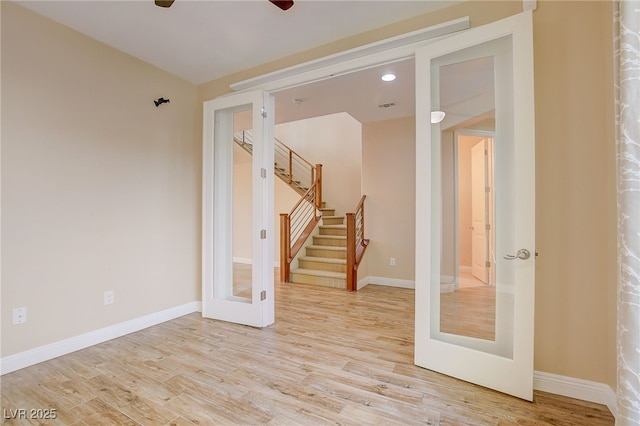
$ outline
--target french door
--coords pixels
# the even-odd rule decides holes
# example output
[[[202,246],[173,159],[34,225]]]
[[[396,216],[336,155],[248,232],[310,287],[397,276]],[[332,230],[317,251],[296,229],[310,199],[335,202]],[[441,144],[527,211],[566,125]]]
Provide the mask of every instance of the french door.
[[[274,323],[274,220],[273,215],[274,171],[274,101],[271,95],[263,91],[252,91],[217,98],[204,103],[203,154],[203,249],[202,268],[203,303],[202,312],[204,317],[216,319],[258,327],[264,327]]]
[[[470,29],[417,49],[416,54],[416,268],[415,364],[420,366],[529,400],[533,397],[533,355],[535,220],[533,62],[532,19],[530,11],[500,21]],[[457,226],[466,207],[460,192],[473,184],[461,178],[473,173],[459,173],[455,132],[463,130],[489,131],[495,135],[487,162],[492,182],[483,183],[489,196],[482,198],[492,204],[482,208],[493,215],[493,223],[480,232],[493,242],[484,262],[489,271],[486,282],[462,275],[460,265],[454,264],[463,248],[465,226]],[[445,111],[445,120],[432,124],[430,119],[432,111]],[[476,150],[488,151],[479,145]],[[450,283],[452,275],[456,285]]]

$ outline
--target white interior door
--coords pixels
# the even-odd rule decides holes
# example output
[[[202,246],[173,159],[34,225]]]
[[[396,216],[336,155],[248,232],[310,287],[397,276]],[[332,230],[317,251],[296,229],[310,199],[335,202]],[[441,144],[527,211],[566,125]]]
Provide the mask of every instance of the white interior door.
[[[416,53],[416,270],[415,363],[420,366],[529,400],[533,397],[533,353],[535,220],[533,64],[532,17],[529,11],[497,22],[467,30],[419,49]],[[450,255],[442,252],[445,247],[457,248],[456,240],[443,243],[443,239],[455,238],[445,232],[450,209],[444,202],[453,189],[446,176],[450,167],[444,160],[450,138],[447,133],[464,128],[495,132],[489,161],[492,165],[494,185],[487,210],[495,220],[490,235],[491,278],[495,285],[472,289],[484,293],[482,315],[471,315],[464,308],[472,293],[462,287],[452,292],[441,292],[441,261]],[[444,121],[431,125],[429,118],[434,109],[446,112]]]
[[[488,283],[488,273],[486,263],[488,258],[487,253],[488,244],[487,231],[487,204],[486,159],[485,155],[486,151],[486,143],[484,139],[472,147],[471,152],[471,214],[472,226],[471,247],[472,275],[485,283]]]
[[[273,179],[274,151],[274,98],[263,90],[235,94],[204,102],[203,155],[203,277],[203,316],[258,327],[264,327],[274,322],[274,222],[273,215],[274,183]]]

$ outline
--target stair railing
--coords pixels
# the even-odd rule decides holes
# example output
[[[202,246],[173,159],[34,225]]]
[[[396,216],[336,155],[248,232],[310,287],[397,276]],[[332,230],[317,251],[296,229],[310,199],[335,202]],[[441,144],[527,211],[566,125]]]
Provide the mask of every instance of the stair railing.
[[[276,175],[280,178],[302,196],[303,196],[316,180],[316,176],[317,172],[316,167],[309,162],[281,141],[275,138],[274,147],[274,166]],[[234,134],[234,140],[243,148],[250,153],[252,153],[253,147],[253,130],[244,130]]]
[[[347,239],[347,246],[346,285],[348,291],[357,291],[357,270],[370,240],[365,238],[365,227],[364,202],[367,195],[363,195],[354,213],[346,213]]]
[[[316,182],[316,167],[309,162],[281,141],[275,138],[275,162],[279,168],[277,171],[286,182],[302,195]]]
[[[301,195],[301,197],[289,214],[280,214],[280,273],[282,282],[290,282],[290,264],[300,250],[320,219],[320,209],[322,205],[322,165],[318,163],[314,166],[282,142],[275,137],[274,150],[274,171],[278,176]],[[253,130],[245,130],[234,134],[234,141],[251,154],[253,150]]]
[[[322,165],[318,164],[314,167],[315,173],[315,180],[311,186],[305,193],[292,209],[289,214],[285,213],[280,213],[280,278],[281,282],[290,282],[290,264],[311,234],[321,216],[320,209],[322,206]]]

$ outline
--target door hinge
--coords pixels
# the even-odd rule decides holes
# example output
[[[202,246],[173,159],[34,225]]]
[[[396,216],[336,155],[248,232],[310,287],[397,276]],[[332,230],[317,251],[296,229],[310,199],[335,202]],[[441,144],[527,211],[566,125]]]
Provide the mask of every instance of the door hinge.
[[[260,300],[262,301],[266,299],[266,290],[262,290],[260,294]]]
[[[487,186],[486,188],[485,186],[485,191],[486,193],[490,193],[491,191],[491,187]]]
[[[491,230],[491,226],[490,224],[486,224],[485,226],[485,230]]]
[[[266,230],[264,229],[260,231],[260,238],[262,239],[266,239]]]
[[[491,263],[490,261],[486,261],[485,263],[485,267],[491,267]]]
[[[261,110],[261,114],[263,118],[267,118],[267,111],[265,107],[262,107]]]
[[[261,176],[262,178],[266,178],[267,176],[267,172],[265,168],[261,168]]]

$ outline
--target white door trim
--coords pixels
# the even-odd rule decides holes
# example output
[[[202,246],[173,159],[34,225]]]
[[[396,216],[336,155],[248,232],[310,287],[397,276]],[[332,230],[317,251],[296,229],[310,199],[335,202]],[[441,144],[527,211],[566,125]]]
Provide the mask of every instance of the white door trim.
[[[258,327],[264,327],[274,323],[274,276],[273,272],[274,256],[274,203],[273,150],[274,136],[273,132],[274,102],[273,96],[264,91],[256,90],[213,99],[204,103],[203,132],[202,235],[202,316]],[[254,147],[252,157],[252,204],[251,225],[252,253],[252,290],[250,299],[234,297],[232,289],[233,278],[232,239],[233,200],[231,182],[233,178],[233,123],[223,119],[218,122],[215,113],[220,110],[221,117],[228,117],[236,107],[251,105],[254,131]],[[218,131],[224,134],[226,144],[215,145],[214,140]],[[261,230],[265,231],[263,238]]]
[[[362,46],[335,54],[234,83],[229,86],[235,91],[264,90],[272,93],[290,88],[328,79],[388,63],[396,62],[414,57],[417,48],[433,42],[453,33],[470,28],[469,16],[450,21]]]
[[[508,283],[517,282],[517,286],[510,285],[498,294],[507,295],[507,291],[515,292],[515,303],[513,307],[514,322],[517,331],[513,333],[513,343],[503,344],[497,333],[496,343],[477,339],[475,349],[463,347],[470,338],[440,332],[435,325],[439,318],[439,303],[431,304],[431,299],[440,296],[433,291],[432,281],[437,282],[439,264],[434,254],[440,240],[437,223],[440,219],[440,206],[433,203],[432,193],[439,199],[439,183],[431,177],[438,166],[431,163],[432,126],[429,119],[416,119],[416,217],[421,219],[416,221],[416,312],[415,361],[418,365],[529,400],[533,398],[533,334],[535,286],[534,257],[509,265],[514,276]],[[508,193],[513,193],[512,210],[514,217],[518,218],[509,234],[513,247],[503,242],[502,251],[495,256],[500,259],[511,250],[526,248],[533,254],[535,250],[535,129],[533,91],[533,59],[532,12],[523,13],[451,36],[446,41],[428,46],[416,58],[417,73],[416,90],[418,100],[416,108],[416,117],[430,117],[431,105],[430,68],[431,60],[463,49],[506,37],[512,37],[512,59],[510,69],[512,73],[514,100],[512,123],[515,144],[513,151],[515,181],[519,185],[517,189],[510,187]],[[513,347],[513,354],[505,357],[490,353],[494,348]],[[436,223],[432,231],[432,218]],[[500,315],[498,308],[495,315]]]

